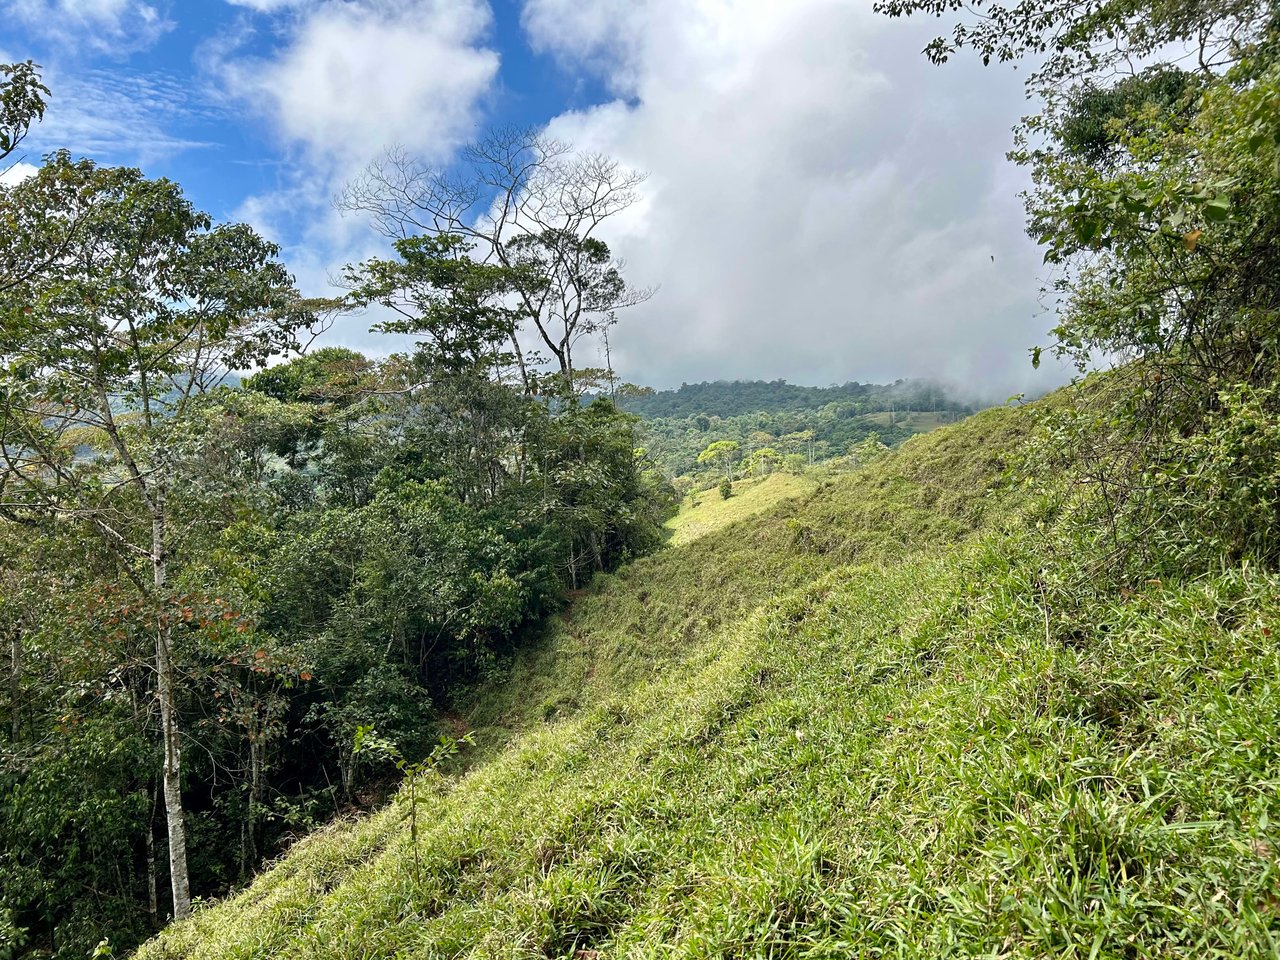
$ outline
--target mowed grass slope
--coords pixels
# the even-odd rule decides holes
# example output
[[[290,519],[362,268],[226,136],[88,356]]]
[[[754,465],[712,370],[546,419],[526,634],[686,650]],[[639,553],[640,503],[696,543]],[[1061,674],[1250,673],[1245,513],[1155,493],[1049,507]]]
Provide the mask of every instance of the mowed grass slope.
[[[1081,590],[1067,617],[1046,594],[1045,556],[1019,528],[1017,500],[998,491],[1004,455],[1028,429],[1026,411],[996,411],[912,441],[892,458],[635,564],[576,603],[474,712],[490,747],[465,775],[420,786],[416,849],[406,828],[407,796],[371,817],[334,826],[304,841],[243,894],[205,909],[143,949],[144,957],[1075,957],[1280,956],[1280,743],[1280,658],[1268,633],[1280,610],[1278,579],[1245,570],[1114,599]]]
[[[724,499],[717,488],[693,492],[685,497],[676,516],[669,521],[668,526],[671,532],[670,546],[684,546],[703,536],[762,513],[780,502],[812,491],[818,483],[813,474],[798,475],[776,471],[768,476],[736,480],[732,486],[732,496]]]

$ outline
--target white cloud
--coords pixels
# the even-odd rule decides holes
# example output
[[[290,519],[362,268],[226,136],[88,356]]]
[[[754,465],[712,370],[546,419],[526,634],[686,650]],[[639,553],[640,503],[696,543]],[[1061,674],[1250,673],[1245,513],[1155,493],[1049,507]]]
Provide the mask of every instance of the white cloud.
[[[173,26],[159,5],[131,0],[8,0],[3,6],[4,11],[33,31],[69,46],[86,46],[110,53],[126,53],[149,47]]]
[[[298,20],[282,51],[267,60],[226,58],[216,68],[232,93],[265,111],[282,140],[304,146],[312,156],[351,165],[367,160],[394,141],[431,156],[442,157],[470,136],[478,101],[494,83],[499,63],[497,54],[481,44],[491,20],[489,8],[479,0],[410,0],[403,2],[335,2],[320,5]],[[269,0],[252,0],[261,9],[273,5]]]
[[[49,69],[43,78],[53,92],[44,120],[33,129],[26,146],[33,155],[64,147],[77,156],[88,156],[102,162],[146,165],[186,150],[206,147],[210,144],[170,133],[175,124],[208,116],[211,109],[192,89],[190,81],[160,72],[141,74],[122,71],[93,70],[67,71]]]
[[[38,168],[31,164],[24,162],[18,162],[6,166],[0,163],[0,186],[12,186],[35,174]]]
[[[599,72],[619,100],[553,120],[551,132],[650,171],[646,202],[605,235],[626,259],[631,280],[662,285],[655,299],[626,315],[612,343],[626,377],[652,383],[723,377],[786,377],[802,383],[931,374],[978,384],[995,393],[1024,386],[1030,373],[1025,352],[1047,325],[1036,304],[1039,257],[1023,233],[1018,191],[1024,180],[1004,159],[1010,127],[1024,108],[1018,75],[959,63],[933,69],[918,52],[928,36],[906,24],[874,18],[865,4],[830,0],[712,0],[694,5],[678,0],[527,0],[522,21],[535,48],[555,55],[567,69]]]
[[[327,280],[347,263],[385,252],[385,243],[361,220],[341,217],[330,204],[334,192],[389,146],[398,143],[427,159],[446,162],[460,145],[473,138],[482,106],[497,77],[500,57],[486,45],[492,17],[485,0],[324,0],[303,5],[284,21],[281,47],[267,58],[241,56],[237,43],[205,49],[205,67],[216,84],[267,122],[273,135],[292,151],[291,161],[276,190],[248,198],[235,214],[285,245],[286,259],[306,294],[330,293]],[[385,339],[375,343],[365,332],[369,320],[351,317],[329,339],[368,349],[388,349]],[[238,0],[264,13],[295,5],[282,0]]]
[[[289,8],[312,4],[317,0],[226,0],[229,4],[239,7],[248,8],[261,13],[272,13]]]

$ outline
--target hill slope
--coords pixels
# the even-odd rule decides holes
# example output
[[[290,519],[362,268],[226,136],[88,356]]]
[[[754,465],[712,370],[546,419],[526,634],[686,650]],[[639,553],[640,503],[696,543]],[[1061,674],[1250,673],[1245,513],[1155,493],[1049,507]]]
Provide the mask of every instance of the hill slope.
[[[1191,584],[1150,584],[1148,592],[1115,599],[1082,592],[1070,612],[1045,605],[1046,557],[1020,528],[1018,499],[997,491],[1005,454],[1030,427],[1027,411],[995,410],[911,441],[891,458],[808,491],[776,486],[777,502],[733,523],[705,522],[697,536],[632,566],[582,598],[516,663],[509,681],[479,695],[471,717],[484,748],[465,776],[419,786],[416,845],[406,824],[407,796],[371,817],[336,825],[303,841],[244,893],[201,911],[144,948],[143,957],[636,956],[1274,956],[1280,944],[1278,875],[1280,660],[1267,632],[1280,609],[1276,579],[1244,570]]]
[[[700,487],[717,481],[722,465],[706,466],[697,458],[710,443],[727,440],[738,443],[745,473],[753,472],[749,460],[752,454],[764,450],[774,462],[790,460],[793,466],[842,458],[872,434],[891,447],[916,434],[958,421],[973,408],[949,398],[941,387],[922,381],[902,381],[886,386],[852,383],[830,388],[797,387],[781,381],[701,383],[643,396],[622,396],[617,401],[622,408],[641,417],[640,432],[647,455],[672,476],[690,476]]]

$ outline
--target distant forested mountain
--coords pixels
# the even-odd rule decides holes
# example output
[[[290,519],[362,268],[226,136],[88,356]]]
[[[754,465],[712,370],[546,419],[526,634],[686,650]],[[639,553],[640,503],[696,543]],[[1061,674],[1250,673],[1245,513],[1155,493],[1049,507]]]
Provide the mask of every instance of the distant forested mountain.
[[[763,411],[775,413],[817,409],[832,403],[847,404],[850,411],[861,414],[897,409],[923,411],[972,412],[970,406],[950,398],[942,386],[925,380],[901,380],[885,385],[859,383],[855,381],[824,387],[800,386],[779,379],[771,381],[716,381],[691,384],[683,383],[680,388],[624,397],[618,404],[624,409],[646,418],[677,418],[700,415],[730,417]]]
[[[767,471],[783,464],[794,470],[813,463],[845,457],[869,437],[892,447],[914,434],[927,431],[970,414],[974,408],[951,397],[940,385],[923,380],[900,380],[888,385],[850,383],[826,387],[807,387],[776,381],[721,381],[687,384],[673,390],[628,393],[617,401],[622,408],[643,418],[642,431],[648,456],[673,477],[691,475],[710,482],[717,472],[698,458],[710,444],[725,441],[736,444],[734,456],[740,472]]]

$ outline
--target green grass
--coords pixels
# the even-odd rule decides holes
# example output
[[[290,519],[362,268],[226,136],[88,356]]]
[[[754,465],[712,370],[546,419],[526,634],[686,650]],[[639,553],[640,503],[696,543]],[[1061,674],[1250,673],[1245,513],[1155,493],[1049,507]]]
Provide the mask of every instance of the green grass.
[[[817,484],[811,476],[785,473],[774,473],[766,477],[738,480],[733,484],[731,497],[725,500],[716,488],[691,494],[683,501],[677,514],[668,524],[672,534],[670,540],[671,546],[684,546],[700,537],[759,514],[785,500],[810,492]]]
[[[864,415],[859,418],[865,422],[885,427],[894,426],[919,433],[929,432],[954,422],[958,415],[947,412],[896,412],[883,411]]]
[[[703,532],[596,585],[515,662],[508,680],[479,693],[470,713],[486,745],[467,773],[419,792],[419,872],[404,823],[406,796],[372,816],[335,825],[302,842],[244,893],[200,911],[144,948],[142,957],[668,957],[1280,957],[1280,745],[1280,654],[1268,633],[1280,613],[1280,578],[1247,569],[1116,598],[1082,589],[1067,609],[1044,585],[1046,559],[1019,519],[1021,504],[998,483],[1006,453],[1028,431],[1028,412],[1001,410],[911,441],[889,459],[807,491],[757,484],[758,505]]]
[[[1026,410],[998,409],[982,413],[942,432],[910,439],[891,457],[849,475],[824,475],[820,470],[795,482],[809,487],[804,494],[778,476],[742,498],[755,507],[775,495],[771,507],[707,531],[603,579],[551,625],[541,638],[520,650],[506,679],[480,691],[468,713],[481,745],[503,744],[512,733],[552,718],[562,717],[598,700],[630,691],[636,684],[678,664],[712,640],[718,630],[776,596],[805,585],[834,567],[853,562],[885,562],[956,542],[1016,515],[1019,502],[1009,494],[991,495],[1000,486],[1008,449],[1025,435],[1030,416]],[[738,508],[711,490],[699,496],[709,517],[732,518]]]

